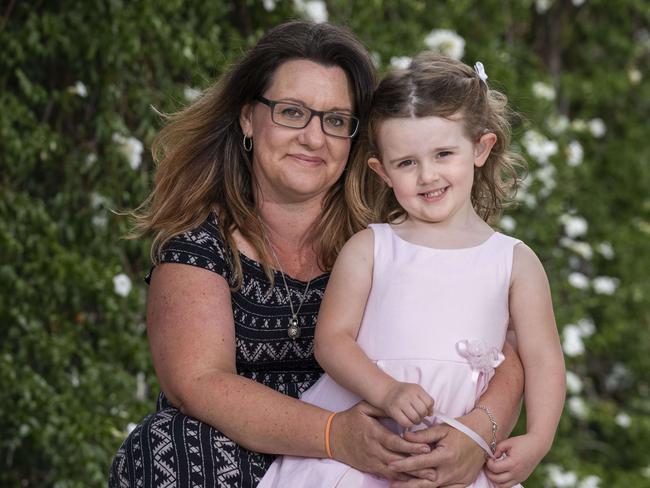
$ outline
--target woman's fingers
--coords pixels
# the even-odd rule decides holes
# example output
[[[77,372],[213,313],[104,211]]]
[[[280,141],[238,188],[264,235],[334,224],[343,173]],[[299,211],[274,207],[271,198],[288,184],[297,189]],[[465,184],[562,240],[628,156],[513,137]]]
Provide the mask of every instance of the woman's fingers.
[[[429,453],[431,450],[430,446],[426,443],[415,442],[411,442],[387,430],[384,436],[381,440],[382,445],[387,449],[395,453],[412,454],[420,454]]]
[[[404,458],[400,460],[390,462],[390,467],[396,471],[401,472],[410,472],[430,468],[435,468],[442,459],[443,454],[435,450],[428,453],[419,454]]]
[[[424,479],[431,481],[437,481],[437,474],[436,470],[431,468],[426,469],[418,470],[407,473],[414,477]]]
[[[446,426],[441,425],[437,425],[432,427],[416,431],[405,432],[404,437],[407,441],[419,443],[434,444],[443,439],[447,434],[447,430]]]

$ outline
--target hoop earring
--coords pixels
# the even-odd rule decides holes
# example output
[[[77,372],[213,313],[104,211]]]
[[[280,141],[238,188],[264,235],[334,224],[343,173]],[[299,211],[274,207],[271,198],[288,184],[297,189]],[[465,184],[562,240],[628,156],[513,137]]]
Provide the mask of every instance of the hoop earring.
[[[244,150],[247,152],[249,152],[252,150],[253,144],[252,138],[250,138],[246,135],[244,134],[243,138],[243,142],[242,142]]]

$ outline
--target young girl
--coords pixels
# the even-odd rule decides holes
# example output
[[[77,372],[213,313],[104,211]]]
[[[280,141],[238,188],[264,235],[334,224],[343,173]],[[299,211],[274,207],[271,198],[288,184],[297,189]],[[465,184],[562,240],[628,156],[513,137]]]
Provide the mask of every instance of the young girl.
[[[509,138],[505,97],[488,87],[483,66],[478,62],[475,71],[458,61],[424,52],[405,70],[395,71],[381,82],[375,94],[368,129],[369,165],[388,185],[378,196],[377,211],[384,224],[376,224],[352,237],[343,248],[334,267],[319,314],[315,353],[326,374],[301,398],[336,413],[363,399],[385,412],[396,431],[415,430],[443,421],[464,432],[484,448],[490,459],[471,487],[511,487],[526,479],[550,448],[563,407],[565,371],[547,279],[539,259],[523,242],[494,231],[486,222],[497,214],[511,184],[516,180],[516,156],[508,150]],[[501,351],[508,328],[515,332],[518,351],[524,366],[527,434],[496,443],[496,437],[485,439],[453,419],[471,411],[503,357]],[[259,487],[387,487],[390,483],[335,461],[337,446],[329,444],[333,413],[325,429],[325,446],[330,459],[278,458],[264,477]],[[491,414],[486,419],[496,425]]]

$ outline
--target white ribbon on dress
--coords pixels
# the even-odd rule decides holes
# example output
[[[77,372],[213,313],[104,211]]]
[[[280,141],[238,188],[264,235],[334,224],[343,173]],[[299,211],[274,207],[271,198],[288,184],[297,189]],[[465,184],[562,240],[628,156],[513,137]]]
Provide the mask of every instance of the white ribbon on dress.
[[[495,368],[499,366],[505,358],[502,352],[496,348],[488,345],[485,341],[478,339],[460,341],[456,343],[456,349],[459,355],[468,361],[472,371],[472,381],[477,384],[480,373],[487,375],[493,372]]]

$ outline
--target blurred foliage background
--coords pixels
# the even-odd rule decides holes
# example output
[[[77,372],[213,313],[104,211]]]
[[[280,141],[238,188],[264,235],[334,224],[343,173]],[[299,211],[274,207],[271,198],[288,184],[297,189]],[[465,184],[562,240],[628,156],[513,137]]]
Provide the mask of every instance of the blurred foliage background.
[[[149,241],[123,241],[129,222],[110,211],[137,207],[151,186],[154,168],[148,149],[162,122],[153,109],[172,112],[195,99],[215,78],[271,25],[301,17],[346,24],[367,44],[381,72],[404,63],[421,49],[433,49],[461,58],[470,65],[479,59],[485,64],[491,86],[504,90],[522,117],[515,122],[515,143],[529,160],[530,170],[518,207],[506,213],[499,227],[529,243],[540,254],[549,275],[567,362],[569,392],[556,443],[526,487],[650,487],[650,252],[650,4],[645,0],[493,0],[405,1],[363,0],[292,1],[214,0],[208,2],[136,0],[38,1],[0,1],[0,475],[0,487],[105,487],[110,459],[131,426],[154,408],[157,385],[149,357],[144,324],[145,286],[142,279],[149,268]]]

